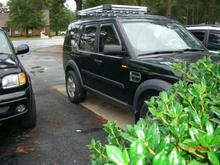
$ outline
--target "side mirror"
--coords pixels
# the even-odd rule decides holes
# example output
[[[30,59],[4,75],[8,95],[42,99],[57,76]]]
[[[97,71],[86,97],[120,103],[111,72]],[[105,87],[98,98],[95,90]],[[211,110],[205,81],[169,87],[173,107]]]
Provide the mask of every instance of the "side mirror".
[[[104,45],[104,49],[103,50],[104,54],[113,55],[122,55],[123,54],[122,47],[121,45]]]
[[[28,52],[29,52],[29,46],[25,44],[21,44],[23,45],[19,45],[16,49],[16,55],[24,54]]]

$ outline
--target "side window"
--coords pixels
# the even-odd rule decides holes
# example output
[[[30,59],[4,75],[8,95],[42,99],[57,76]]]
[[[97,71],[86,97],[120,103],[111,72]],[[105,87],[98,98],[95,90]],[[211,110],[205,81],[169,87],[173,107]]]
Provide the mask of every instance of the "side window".
[[[210,50],[216,51],[220,50],[220,33],[219,33],[212,31],[211,31],[209,35],[208,44],[207,48]]]
[[[66,31],[65,41],[65,45],[68,46],[75,46],[76,43],[79,37],[78,31],[79,29],[79,25],[73,24],[75,25],[70,25],[68,28],[67,33]]]
[[[76,43],[79,37],[79,25],[76,25],[72,27],[71,28],[69,32],[69,35],[71,43],[71,44],[73,47]]]
[[[191,31],[192,34],[198,39],[202,42],[204,41],[205,36],[205,32],[203,31]]]
[[[120,43],[114,28],[113,25],[103,25],[101,28],[99,42],[100,40],[99,45],[99,52],[103,52],[104,45],[120,45]]]
[[[79,45],[79,49],[83,50],[90,51],[94,52],[96,49],[96,35],[97,27],[95,26],[86,26],[82,35],[81,36]]]

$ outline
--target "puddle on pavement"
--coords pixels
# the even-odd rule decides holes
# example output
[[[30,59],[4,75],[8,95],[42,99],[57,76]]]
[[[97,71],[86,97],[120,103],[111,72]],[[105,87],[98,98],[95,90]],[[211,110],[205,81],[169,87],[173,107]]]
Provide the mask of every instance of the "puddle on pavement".
[[[45,71],[49,68],[44,68],[40,66],[33,66],[35,67],[31,67],[31,69],[30,73],[34,75],[37,73],[42,73],[47,72]]]

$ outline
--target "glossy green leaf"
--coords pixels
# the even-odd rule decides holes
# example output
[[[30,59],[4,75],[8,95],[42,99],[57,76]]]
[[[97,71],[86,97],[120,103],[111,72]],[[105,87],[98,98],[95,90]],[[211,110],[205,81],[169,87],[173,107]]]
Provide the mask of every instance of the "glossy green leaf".
[[[169,165],[170,162],[169,161],[168,156],[167,156],[165,151],[164,150],[162,151],[154,157],[153,162],[153,164],[151,165]]]
[[[128,149],[124,149],[122,153],[122,157],[123,157],[124,164],[128,164],[130,161],[129,154],[127,150]]]
[[[194,160],[189,163],[187,164],[190,165],[207,165],[209,163],[202,163],[195,160]]]
[[[208,158],[213,165],[220,165],[220,162],[218,156],[213,152],[208,152]]]
[[[137,141],[133,143],[132,143],[130,147],[129,154],[131,160],[133,159],[138,155],[144,155],[146,157],[148,153],[146,147],[142,141]]]
[[[176,149],[175,149],[169,154],[168,158],[169,160],[169,164],[172,165],[185,165],[186,163],[184,158],[178,153]]]
[[[210,135],[214,133],[214,131],[212,123],[209,121],[207,121],[206,126],[207,133]]]
[[[155,149],[158,145],[160,141],[160,134],[158,126],[156,123],[153,123],[149,128],[146,135],[148,142],[149,146],[153,149]]]
[[[129,164],[130,165],[147,165],[145,157],[143,155],[141,156],[142,155],[138,155],[134,157]]]
[[[106,148],[107,154],[110,160],[118,165],[125,165],[126,159],[124,162],[124,159],[123,159],[121,150],[115,146],[111,145],[107,145]]]

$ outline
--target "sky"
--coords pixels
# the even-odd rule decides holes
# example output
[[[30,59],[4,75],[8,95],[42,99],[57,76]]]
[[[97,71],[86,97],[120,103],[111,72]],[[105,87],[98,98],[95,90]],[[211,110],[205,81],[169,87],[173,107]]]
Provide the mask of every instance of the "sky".
[[[74,0],[66,0],[65,6],[69,8],[70,10],[75,11],[76,9],[76,5]],[[0,0],[0,2],[4,4],[5,6],[8,1],[9,0]]]

